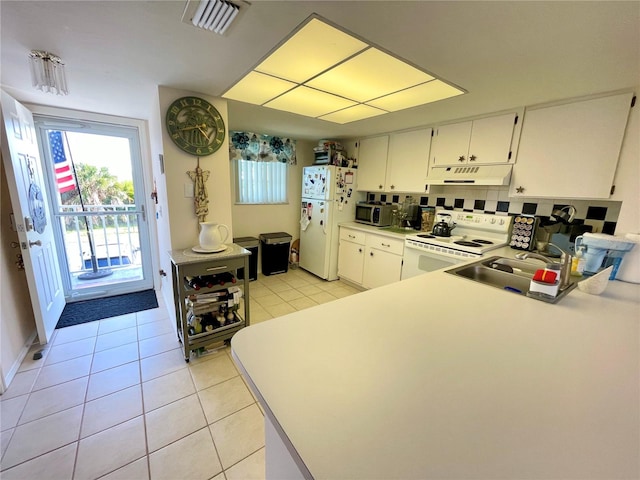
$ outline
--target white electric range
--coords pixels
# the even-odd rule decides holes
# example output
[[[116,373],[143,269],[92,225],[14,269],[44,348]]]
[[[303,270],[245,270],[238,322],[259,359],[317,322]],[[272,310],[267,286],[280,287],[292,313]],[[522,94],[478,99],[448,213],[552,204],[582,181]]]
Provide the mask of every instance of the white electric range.
[[[428,232],[406,235],[405,240],[405,246],[401,279],[408,278],[473,259],[482,257],[485,253],[508,244],[512,218],[511,216],[479,213],[451,211],[442,209],[437,209],[436,214],[441,211],[449,213],[456,224],[449,237],[435,236]]]

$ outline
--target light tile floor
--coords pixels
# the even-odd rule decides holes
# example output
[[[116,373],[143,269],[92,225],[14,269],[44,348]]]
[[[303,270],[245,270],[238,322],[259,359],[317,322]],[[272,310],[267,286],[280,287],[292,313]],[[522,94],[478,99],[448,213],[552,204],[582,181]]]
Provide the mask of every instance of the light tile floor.
[[[166,307],[159,298],[160,308],[111,318],[57,330],[50,344],[45,346],[42,359],[33,361],[33,354],[42,347],[33,346],[8,389],[1,397],[0,428],[1,450],[0,477],[4,479],[190,479],[239,480],[264,478],[264,436],[263,413],[232,361],[229,348],[221,345],[186,364]],[[251,323],[256,323],[359,292],[340,281],[326,282],[300,269],[281,274],[261,277],[250,285]]]

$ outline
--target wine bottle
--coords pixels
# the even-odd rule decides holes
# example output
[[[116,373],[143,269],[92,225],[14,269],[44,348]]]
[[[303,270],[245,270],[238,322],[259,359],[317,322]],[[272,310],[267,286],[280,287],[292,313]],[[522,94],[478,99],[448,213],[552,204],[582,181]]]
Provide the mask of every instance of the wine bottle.
[[[229,272],[225,272],[218,275],[220,285],[224,285],[228,282],[235,284],[237,282],[236,278],[233,274]]]
[[[212,288],[214,285],[213,279],[211,275],[206,275],[208,276],[199,276],[198,278],[200,282],[208,288]]]
[[[201,286],[200,283],[197,278],[193,277],[186,276],[185,279],[186,284],[191,288],[195,290],[200,290]]]

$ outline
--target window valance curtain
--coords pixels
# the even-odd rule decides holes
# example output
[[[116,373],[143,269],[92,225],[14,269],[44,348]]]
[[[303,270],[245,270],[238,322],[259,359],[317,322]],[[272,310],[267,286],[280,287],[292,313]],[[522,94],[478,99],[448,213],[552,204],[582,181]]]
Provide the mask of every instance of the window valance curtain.
[[[290,165],[297,165],[295,146],[296,141],[291,139],[249,132],[230,131],[230,160],[244,160],[260,162],[274,162],[287,163]]]

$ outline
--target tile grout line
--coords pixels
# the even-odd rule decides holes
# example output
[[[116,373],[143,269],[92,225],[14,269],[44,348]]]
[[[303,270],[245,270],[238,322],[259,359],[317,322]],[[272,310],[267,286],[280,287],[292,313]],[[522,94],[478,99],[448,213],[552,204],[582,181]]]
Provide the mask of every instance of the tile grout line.
[[[32,461],[36,458],[72,444],[76,445],[75,455],[73,461],[73,475],[75,475],[78,467],[79,453],[79,445],[82,439],[82,427],[88,413],[86,407],[88,402],[97,400],[135,386],[139,389],[142,414],[142,427],[144,428],[145,442],[145,454],[148,473],[148,479],[152,476],[151,470],[149,446],[149,442],[146,417],[147,411],[144,402],[145,395],[143,386],[142,355],[140,342],[144,340],[149,340],[173,332],[159,333],[147,338],[141,339],[140,334],[140,329],[141,325],[146,325],[157,322],[159,326],[162,321],[170,321],[170,316],[155,319],[151,319],[142,324],[138,324],[139,320],[137,313],[135,318],[137,355],[138,369],[139,380],[136,384],[120,388],[114,391],[91,400],[88,400],[89,389],[91,378],[100,373],[128,364],[133,362],[127,362],[121,365],[115,365],[103,370],[99,372],[92,372],[96,360],[95,355],[99,353],[106,352],[134,342],[130,342],[114,346],[97,352],[99,336],[106,335],[123,330],[130,327],[119,328],[107,332],[101,333],[101,327],[105,324],[99,323],[95,333],[86,338],[93,338],[94,342],[89,365],[89,371],[87,375],[87,384],[84,392],[84,396],[82,405],[82,412],[78,431],[78,435],[76,440],[57,447],[54,449],[41,454],[33,458],[26,460],[17,465],[21,465],[27,462]],[[257,298],[269,296],[274,296],[280,300],[277,304],[285,305],[290,308],[295,312],[319,304],[314,300],[310,296],[301,292],[297,288],[312,287],[320,288],[321,292],[317,292],[314,294],[326,293],[335,298],[343,298],[341,297],[336,297],[331,292],[334,288],[349,287],[347,283],[336,283],[332,282],[332,286],[326,289],[318,286],[323,283],[321,281],[315,282],[309,282],[306,277],[311,275],[300,271],[300,274],[294,273],[290,279],[291,283],[279,278],[273,278],[265,282],[257,283],[256,287],[264,288],[269,293],[252,299],[272,318],[276,318],[270,312],[257,301]],[[238,460],[227,468],[223,465],[218,446],[213,437],[212,425],[255,405],[256,405],[264,420],[264,413],[258,404],[256,399],[239,372],[231,378],[215,383],[206,388],[214,387],[233,379],[238,376],[242,379],[244,387],[248,389],[253,401],[249,404],[235,411],[215,420],[211,425],[204,414],[204,408],[200,394],[203,389],[198,389],[191,371],[191,364],[188,368],[190,378],[195,388],[195,393],[198,397],[198,401],[206,422],[206,429],[207,427],[221,467],[221,471],[216,476],[221,472],[226,479],[226,473],[224,473],[258,452],[265,448],[263,440],[261,447],[247,454],[242,458]],[[7,447],[3,455],[5,454],[14,438],[14,434],[20,420],[25,412],[26,406],[34,391],[34,387],[42,372],[44,363],[37,367],[38,371],[27,393],[27,399],[15,426],[7,443]],[[314,303],[308,307],[304,307],[300,310],[280,296],[278,292],[290,291],[293,290],[303,295],[290,301],[295,301],[305,299]],[[230,354],[230,347],[226,346],[221,350],[226,358],[230,360],[235,370],[238,371]],[[125,465],[120,465],[116,467],[112,471],[102,474],[101,476],[108,475],[124,467],[140,460],[142,457],[133,460]],[[134,420],[136,417],[126,420],[94,433],[92,435],[99,434],[124,423]],[[67,383],[83,378],[84,375],[44,388],[48,388]],[[160,355],[165,354],[173,350],[171,349],[148,355],[145,359]],[[159,379],[174,373],[175,370],[147,380],[149,381]],[[196,432],[191,433],[173,441],[169,444],[164,446],[159,450],[187,437]],[[359,292],[350,288],[348,292],[344,292],[342,296],[348,296]],[[64,341],[58,345],[63,345],[77,341],[83,340],[83,338],[78,338],[70,341]],[[55,365],[62,362],[76,359],[86,355],[79,356],[50,364]],[[59,333],[56,330],[56,335],[49,344],[52,346]],[[210,359],[205,359],[201,364],[214,359],[214,356]],[[275,291],[270,288],[269,283],[273,286],[277,286]],[[79,405],[62,410],[63,411],[80,406]],[[287,285],[287,288],[283,290],[281,285]],[[165,405],[149,411],[154,411],[167,405]],[[50,415],[46,415],[37,420],[44,418]],[[174,400],[168,404],[178,401]],[[169,307],[164,306],[165,310]],[[150,329],[147,326],[146,330]],[[35,391],[43,390],[41,389]]]

